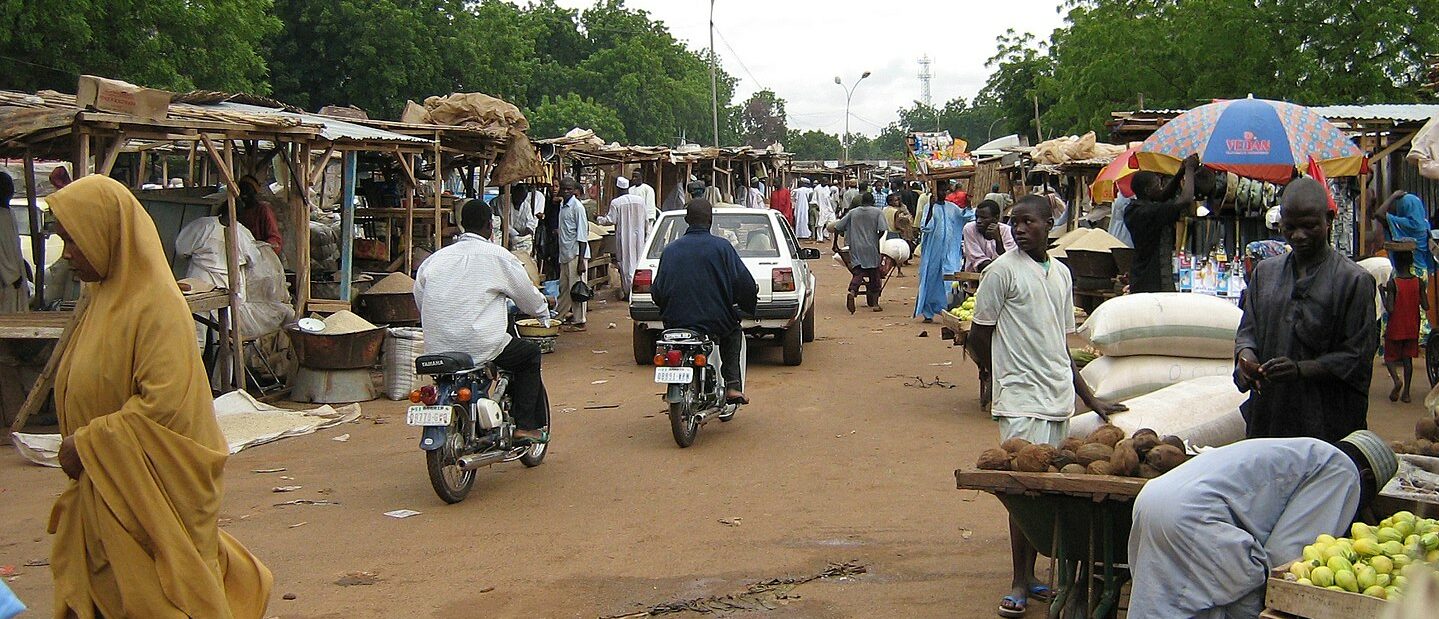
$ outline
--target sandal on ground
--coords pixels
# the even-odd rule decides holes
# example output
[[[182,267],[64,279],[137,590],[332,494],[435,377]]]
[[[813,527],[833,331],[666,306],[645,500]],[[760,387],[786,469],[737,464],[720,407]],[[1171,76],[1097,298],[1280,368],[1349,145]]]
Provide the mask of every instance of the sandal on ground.
[[[856,310],[856,306],[855,304],[856,298],[854,293],[848,293],[846,299],[846,308],[850,314],[854,314]]]
[[[1389,395],[1389,401],[1394,402],[1398,402],[1402,389],[1402,385],[1398,384],[1395,384]]]
[[[736,397],[730,395],[726,392],[725,399],[725,403],[730,404],[737,404],[746,405],[750,403],[750,401],[748,397],[742,394]]]
[[[578,332],[583,332],[587,331],[586,326],[582,323],[577,324],[565,324],[560,327],[560,331],[573,333]]]
[[[1045,584],[1035,583],[1028,588],[1028,596],[1045,603],[1051,602],[1055,597],[1054,591]]]
[[[998,609],[999,616],[1009,618],[1020,618],[1025,616],[1027,609],[1027,598],[1010,595],[1006,595],[1002,599]]]

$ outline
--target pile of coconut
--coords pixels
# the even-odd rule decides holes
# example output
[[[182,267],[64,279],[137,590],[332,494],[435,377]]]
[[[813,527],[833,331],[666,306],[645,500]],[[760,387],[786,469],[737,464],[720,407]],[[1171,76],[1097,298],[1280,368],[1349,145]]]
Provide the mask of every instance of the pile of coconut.
[[[1047,444],[1033,444],[1021,438],[1009,438],[998,448],[985,450],[979,457],[977,467],[983,470],[1009,470],[1022,472],[1109,475],[1152,479],[1178,466],[1188,460],[1183,440],[1173,435],[1161,437],[1153,430],[1147,428],[1138,430],[1128,439],[1120,427],[1105,424],[1083,439],[1072,437],[1065,439],[1058,448]]]

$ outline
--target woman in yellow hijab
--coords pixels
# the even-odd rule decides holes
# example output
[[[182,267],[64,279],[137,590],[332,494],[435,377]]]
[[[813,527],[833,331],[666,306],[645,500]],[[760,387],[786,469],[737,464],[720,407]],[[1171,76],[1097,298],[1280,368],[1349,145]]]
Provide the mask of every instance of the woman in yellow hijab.
[[[87,287],[88,302],[57,368],[54,396],[63,439],[59,460],[72,481],[53,507],[48,531],[55,535],[51,562],[56,591],[56,617],[156,618],[183,617],[260,619],[267,605],[273,576],[241,544],[216,526],[222,497],[221,478],[228,451],[214,415],[213,400],[195,341],[190,313],[168,266],[154,223],[126,186],[97,174],[83,178],[46,198],[65,246],[64,254]]]

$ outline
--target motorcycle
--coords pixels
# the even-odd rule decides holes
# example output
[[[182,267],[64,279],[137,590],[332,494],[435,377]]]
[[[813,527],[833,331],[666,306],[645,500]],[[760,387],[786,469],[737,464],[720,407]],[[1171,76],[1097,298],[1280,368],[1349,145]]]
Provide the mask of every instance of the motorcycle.
[[[668,416],[674,440],[682,448],[692,445],[700,428],[713,416],[724,422],[730,421],[738,410],[740,404],[726,402],[718,344],[703,334],[687,329],[669,329],[662,332],[656,346],[655,365],[655,382],[666,385],[665,401],[668,405]],[[741,383],[743,384],[746,351],[742,344],[741,355]]]
[[[517,443],[513,436],[516,427],[510,414],[511,400],[506,391],[510,380],[509,374],[491,363],[476,364],[467,353],[452,352],[419,356],[416,360],[416,373],[433,377],[433,385],[426,385],[411,392],[406,424],[423,428],[420,443],[426,457],[426,466],[431,483],[438,496],[447,503],[458,503],[466,497],[473,485],[477,468],[517,460],[527,467],[535,467],[542,463],[547,452],[547,443]],[[540,405],[545,429],[549,429],[550,415],[548,398],[542,387]]]

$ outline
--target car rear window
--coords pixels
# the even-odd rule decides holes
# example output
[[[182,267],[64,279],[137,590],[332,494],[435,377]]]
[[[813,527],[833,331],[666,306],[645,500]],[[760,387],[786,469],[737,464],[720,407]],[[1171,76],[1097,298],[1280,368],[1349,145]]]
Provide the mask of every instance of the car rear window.
[[[771,220],[767,214],[757,213],[715,213],[711,233],[727,240],[733,245],[742,258],[780,258],[779,244],[783,239],[776,239]],[[683,235],[689,227],[682,216],[664,217],[659,223],[652,243],[647,254],[647,259],[659,259],[663,250],[669,243]]]

